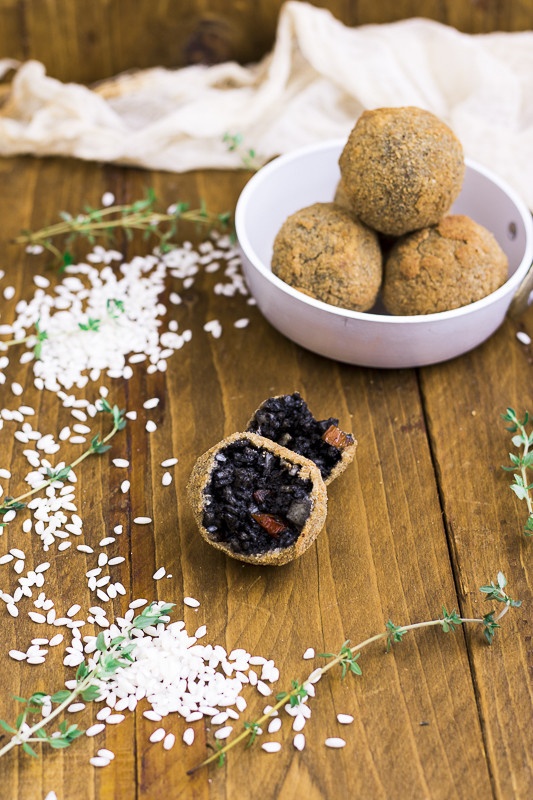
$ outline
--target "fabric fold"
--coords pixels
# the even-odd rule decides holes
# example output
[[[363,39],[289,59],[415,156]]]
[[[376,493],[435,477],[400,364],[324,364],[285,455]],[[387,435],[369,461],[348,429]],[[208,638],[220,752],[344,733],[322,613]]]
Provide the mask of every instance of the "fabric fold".
[[[257,64],[243,66],[230,62],[209,67],[197,65],[174,70],[158,67],[118,76],[92,87],[63,83],[46,75],[44,65],[32,60],[18,65],[9,59],[0,61],[0,74],[17,69],[8,98],[0,112],[0,155],[60,155],[178,172],[200,168],[233,168],[242,166],[240,152],[228,150],[223,134],[240,135],[245,149],[251,148],[265,160],[305,144],[347,136],[361,111],[371,107],[413,105],[430,110],[447,123],[461,140],[466,155],[485,164],[510,183],[533,209],[533,114],[529,100],[533,95],[533,32],[468,35],[428,19],[416,18],[388,24],[347,27],[323,9],[292,0],[281,8],[274,49]]]

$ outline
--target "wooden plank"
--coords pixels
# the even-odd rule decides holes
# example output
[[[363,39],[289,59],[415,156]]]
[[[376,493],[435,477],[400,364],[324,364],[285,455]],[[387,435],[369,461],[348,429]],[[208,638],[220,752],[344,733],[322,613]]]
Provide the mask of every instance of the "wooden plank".
[[[87,4],[84,0],[0,0],[0,54],[22,59],[37,59],[44,63],[50,75],[64,81],[91,83],[127,70],[155,66],[177,67],[193,63],[211,64],[231,60],[246,63],[258,60],[272,48],[282,0],[267,0],[259,2],[212,0],[208,6],[199,0],[99,0]],[[471,3],[460,0],[384,0],[378,4],[370,0],[330,0],[313,4],[327,9],[344,24],[351,26],[390,22],[417,16],[434,19],[469,33],[479,33],[497,30],[519,31],[531,29],[531,7],[528,0],[510,3],[505,0]]]
[[[458,603],[416,373],[375,371],[336,364],[302,350],[273,330],[243,296],[227,298],[212,292],[219,273],[201,273],[184,294],[184,303],[167,311],[193,332],[191,342],[169,359],[167,372],[150,375],[138,367],[130,381],[108,381],[113,401],[139,414],[113,442],[112,455],[130,459],[130,492],[119,491],[124,473],[111,465],[109,456],[89,459],[80,471],[78,488],[86,541],[94,545],[117,524],[125,525],[111,552],[127,557],[117,573],[129,592],[111,603],[114,613],[123,613],[131,597],[160,598],[178,603],[175,619],[183,618],[190,633],[205,622],[208,641],[274,658],[282,674],[276,690],[288,687],[292,678],[303,679],[314,665],[301,659],[307,646],[333,653],[348,638],[354,643],[381,630],[389,617],[397,624],[433,618]],[[84,739],[62,753],[46,753],[41,763],[10,753],[2,764],[8,800],[54,789],[60,799],[74,796],[151,798],[164,789],[171,797],[254,797],[298,797],[303,786],[310,798],[335,797],[350,791],[364,797],[402,799],[408,786],[412,798],[490,795],[491,788],[469,659],[488,658],[477,631],[466,639],[430,630],[410,636],[388,656],[379,645],[363,653],[363,679],[332,674],[318,685],[304,753],[296,753],[286,719],[281,754],[269,756],[258,748],[231,753],[225,769],[212,768],[188,778],[184,772],[203,758],[214,731],[197,723],[196,743],[188,749],[180,743],[185,723],[172,715],[162,724],[176,734],[177,744],[169,753],[147,739],[156,725],[141,717],[144,706],[95,740]],[[360,440],[356,461],[331,487],[327,525],[316,545],[299,560],[281,569],[253,568],[225,558],[201,540],[185,500],[185,485],[196,457],[214,442],[244,425],[258,404],[270,395],[299,390],[317,416],[336,415]],[[74,161],[18,159],[3,162],[2,235],[7,240],[20,228],[50,223],[61,208],[76,213],[86,202],[96,206],[104,190],[113,189],[118,201],[136,199],[151,184],[165,206],[174,200],[203,198],[211,209],[232,209],[247,173],[192,173],[180,176],[106,167]],[[0,655],[1,682],[0,716],[14,716],[10,693],[29,692],[73,671],[63,667],[58,650],[43,667],[20,665],[5,655],[12,646],[24,647],[39,628],[23,616],[15,621],[1,608],[5,642]],[[55,556],[46,590],[60,608],[78,596],[86,609],[93,602],[84,575],[94,556],[77,553],[73,562],[67,552]],[[52,394],[33,391],[29,368],[12,359],[9,381],[20,378],[38,411],[38,426],[56,432],[70,417]],[[39,262],[10,248],[7,266],[19,294],[26,293]],[[115,751],[116,759],[102,771],[89,766],[88,757],[105,744]],[[23,473],[24,461],[7,435],[3,458],[17,476]],[[162,488],[160,462],[172,455],[179,457],[171,487]],[[348,745],[340,752],[324,748],[325,737],[344,734]],[[248,720],[257,716],[267,701],[249,692]],[[217,340],[202,330],[206,320],[221,320],[224,334]],[[356,721],[346,730],[335,721],[337,712],[353,713]],[[183,595],[197,596],[202,605],[196,611],[182,605]],[[2,548],[19,541],[15,529],[0,537]],[[141,402],[154,395],[161,398],[157,409],[147,412]],[[154,517],[151,526],[135,526],[131,519],[140,514]],[[151,576],[162,565],[173,577],[155,582]],[[150,416],[159,424],[156,433],[147,434],[143,425]],[[79,724],[88,725],[99,707],[85,711]],[[251,320],[247,329],[236,329],[233,322],[245,316]],[[32,558],[41,558],[38,541],[32,542]],[[130,256],[144,245],[136,241],[129,249]],[[2,403],[12,400],[3,386]]]
[[[515,339],[517,329],[533,333],[530,313],[517,322],[508,322],[484,345],[454,362],[422,371],[422,385],[429,422],[434,455],[439,472],[446,523],[452,549],[462,612],[468,615],[487,614],[487,605],[477,591],[477,587],[494,579],[498,570],[502,570],[509,581],[510,596],[523,600],[522,608],[514,610],[504,621],[492,648],[472,647],[471,655],[486,748],[489,758],[495,797],[528,797],[533,790],[533,744],[531,726],[522,721],[531,718],[533,703],[531,677],[533,658],[531,647],[531,607],[533,592],[530,570],[531,542],[521,532],[527,516],[525,502],[519,502],[509,488],[512,476],[499,468],[509,463],[508,452],[515,451],[500,415],[509,405],[521,414],[531,406],[530,379],[531,351]]]

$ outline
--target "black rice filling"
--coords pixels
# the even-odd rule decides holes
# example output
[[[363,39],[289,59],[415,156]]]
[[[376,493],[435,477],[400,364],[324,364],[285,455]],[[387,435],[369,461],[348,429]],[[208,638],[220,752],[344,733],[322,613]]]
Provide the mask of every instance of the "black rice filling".
[[[326,480],[342,457],[342,451],[321,438],[331,425],[338,427],[338,418],[317,421],[298,392],[292,394],[267,399],[256,412],[249,426],[248,430],[259,434],[313,461],[319,468],[323,479]]]
[[[296,541],[310,514],[312,507],[311,496],[312,480],[299,478],[300,466],[289,464],[268,450],[256,447],[246,440],[239,440],[226,446],[215,455],[215,465],[209,482],[204,490],[204,504],[203,525],[213,540],[226,543],[233,552],[244,554],[261,554],[271,550],[289,547]],[[253,513],[262,520],[262,524],[254,519]]]

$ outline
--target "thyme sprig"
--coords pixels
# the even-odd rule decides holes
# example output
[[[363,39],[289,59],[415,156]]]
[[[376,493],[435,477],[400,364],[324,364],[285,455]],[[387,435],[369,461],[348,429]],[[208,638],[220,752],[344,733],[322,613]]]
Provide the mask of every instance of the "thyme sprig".
[[[525,411],[523,419],[520,419],[512,408],[507,408],[506,413],[501,415],[504,420],[511,424],[505,428],[513,434],[512,442],[515,447],[522,452],[518,455],[514,453],[508,453],[512,466],[502,466],[503,470],[513,472],[514,483],[509,486],[519,499],[527,502],[528,517],[523,529],[525,536],[533,536],[533,498],[532,494],[533,484],[530,480],[528,472],[533,466],[533,430],[529,434],[526,427],[529,421],[529,413]]]
[[[261,161],[255,149],[246,147],[244,144],[244,139],[243,135],[239,133],[233,134],[226,132],[223,137],[223,141],[229,152],[234,152],[239,155],[244,168],[254,171],[257,171],[261,165]]]
[[[108,451],[111,446],[109,442],[114,436],[126,426],[125,412],[116,405],[112,405],[104,398],[100,398],[97,402],[99,411],[110,415],[113,421],[113,425],[110,431],[102,438],[100,433],[93,436],[89,446],[85,451],[68,465],[62,466],[55,469],[47,468],[47,478],[41,483],[16,497],[6,496],[0,506],[0,515],[4,515],[11,510],[20,510],[26,507],[28,498],[44,490],[53,483],[66,480],[71,471],[88,457],[96,454],[100,455]],[[4,527],[8,523],[0,522],[0,527]]]
[[[164,212],[157,210],[157,200],[154,190],[149,188],[145,197],[130,204],[122,204],[101,208],[85,207],[82,213],[75,216],[67,212],[60,212],[61,222],[50,225],[36,231],[25,230],[13,241],[17,244],[23,244],[33,249],[41,247],[53,255],[57,265],[63,269],[73,263],[73,255],[69,248],[76,239],[83,238],[93,245],[99,241],[113,242],[117,231],[123,231],[129,241],[136,230],[142,232],[145,239],[155,236],[158,240],[160,251],[165,252],[177,245],[174,241],[180,221],[188,221],[209,229],[229,230],[231,219],[230,212],[217,213],[209,211],[202,200],[199,208],[190,208],[187,202],[176,202]],[[61,249],[55,242],[59,238],[64,238],[65,250]]]
[[[400,643],[408,632],[429,627],[440,627],[444,633],[454,632],[458,626],[467,623],[481,625],[486,641],[491,645],[500,620],[510,609],[521,606],[521,601],[512,599],[506,592],[507,581],[502,572],[498,572],[496,582],[480,587],[480,591],[486,595],[486,599],[505,604],[497,616],[494,610],[479,618],[462,618],[455,609],[449,613],[444,605],[442,609],[442,617],[427,621],[397,626],[390,620],[386,623],[384,630],[353,646],[346,639],[338,653],[324,653],[319,656],[330,660],[324,666],[314,669],[305,681],[292,680],[290,690],[276,695],[276,704],[267,709],[263,715],[253,722],[245,722],[242,731],[222,747],[217,747],[216,751],[195,767],[188,771],[189,775],[217,760],[219,764],[224,764],[227,753],[240,742],[249,739],[247,746],[253,743],[265,722],[283,706],[288,704],[293,708],[303,702],[309,693],[308,688],[310,684],[315,684],[329,671],[337,666],[341,666],[341,680],[345,678],[348,672],[361,677],[362,670],[358,662],[362,649],[384,639],[388,652],[394,644]]]
[[[128,667],[134,660],[134,652],[137,640],[131,633],[168,620],[167,614],[175,604],[153,602],[134,618],[123,634],[115,637],[108,642],[104,632],[100,632],[96,638],[96,650],[93,657],[79,665],[76,674],[76,686],[70,690],[66,689],[50,694],[40,691],[35,692],[28,698],[15,696],[14,699],[23,706],[13,725],[0,718],[0,726],[8,733],[12,733],[12,738],[0,750],[0,758],[16,746],[21,746],[24,752],[34,757],[39,757],[32,744],[46,744],[55,749],[63,749],[69,746],[85,732],[76,725],[62,721],[55,732],[49,733],[43,729],[61,714],[79,696],[85,703],[100,700],[100,690],[98,682],[108,680],[120,669]],[[42,718],[32,724],[28,721],[38,713]],[[56,706],[43,716],[44,707]]]

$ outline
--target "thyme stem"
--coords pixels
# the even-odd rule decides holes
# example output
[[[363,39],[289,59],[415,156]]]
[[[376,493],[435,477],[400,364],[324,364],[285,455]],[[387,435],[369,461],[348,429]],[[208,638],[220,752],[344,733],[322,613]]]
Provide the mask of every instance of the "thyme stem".
[[[472,618],[460,617],[454,612],[449,613],[443,608],[443,617],[431,620],[396,627],[389,621],[385,631],[380,632],[351,647],[343,646],[338,654],[332,657],[327,664],[312,671],[304,682],[293,681],[291,691],[283,693],[278,702],[254,722],[249,725],[233,739],[186,773],[190,775],[222,757],[237,744],[250,736],[250,731],[259,727],[292,698],[301,698],[307,683],[314,683],[335,666],[350,663],[355,666],[353,672],[361,674],[360,668],[355,663],[354,656],[368,646],[380,640],[399,642],[404,634],[411,631],[434,626],[441,626],[445,632],[460,624],[480,624],[484,626],[486,638],[491,642],[495,627],[499,627],[497,623],[511,608],[519,606],[521,602],[512,600],[504,591],[506,581],[503,575],[499,572],[497,584],[492,583],[488,586],[481,587],[481,591],[488,595],[488,599],[493,599],[504,603],[504,607],[495,618],[492,612],[482,618]]]
[[[28,741],[43,741],[38,738],[30,739],[35,732],[41,729],[68,707],[76,697],[82,694],[91,684],[95,677],[94,671],[88,675],[70,692],[68,697],[51,711],[49,715],[43,718],[37,723],[30,727],[25,733],[21,733],[20,728],[9,742],[0,749],[0,757],[18,745],[23,744]]]
[[[113,427],[101,441],[97,436],[93,438],[90,446],[79,456],[68,465],[60,470],[65,476],[89,456],[93,454],[105,452],[108,448],[107,443],[121,430],[125,427],[126,421],[122,411],[119,410],[116,406],[112,408],[107,401],[101,400],[102,406],[102,410],[113,415]],[[18,509],[23,501],[45,489],[52,484],[60,479],[56,473],[38,485],[16,497],[12,498],[6,498],[0,507],[0,515],[13,508]],[[5,524],[0,522],[0,525]]]

